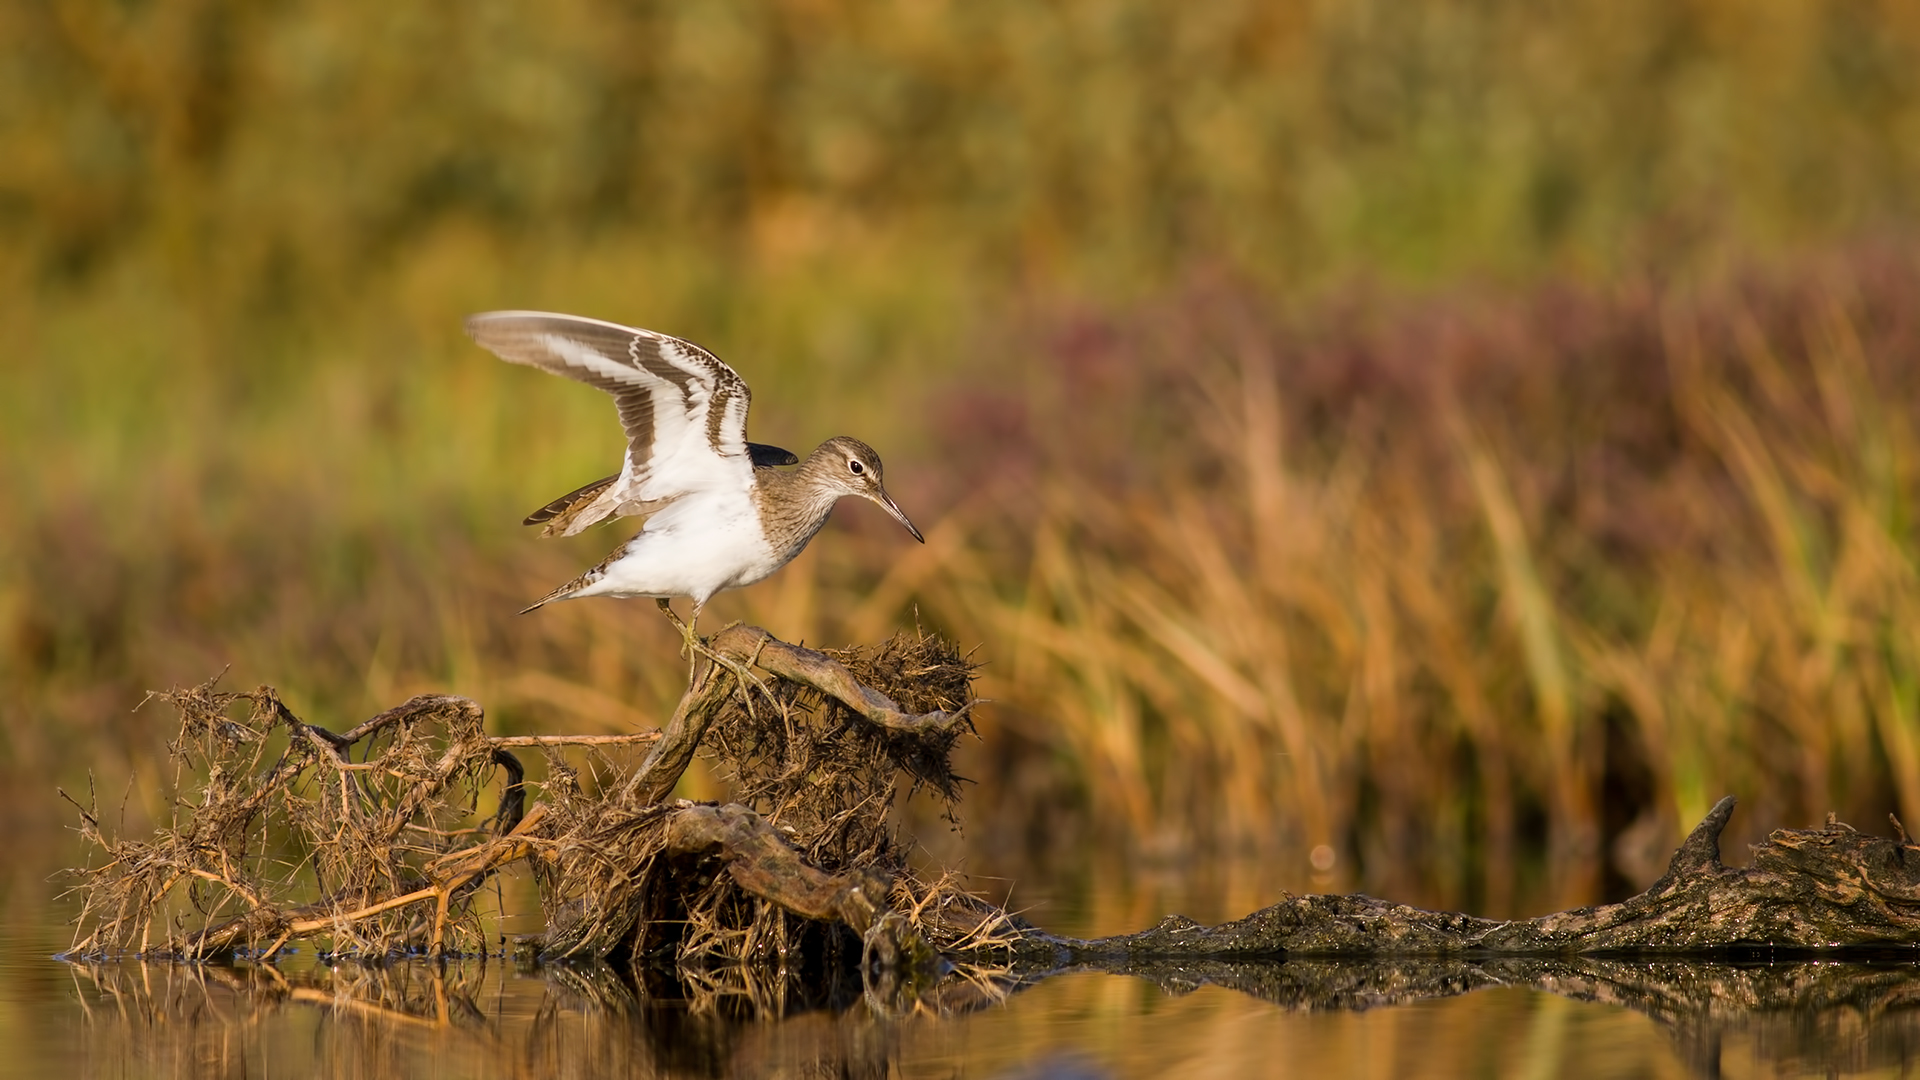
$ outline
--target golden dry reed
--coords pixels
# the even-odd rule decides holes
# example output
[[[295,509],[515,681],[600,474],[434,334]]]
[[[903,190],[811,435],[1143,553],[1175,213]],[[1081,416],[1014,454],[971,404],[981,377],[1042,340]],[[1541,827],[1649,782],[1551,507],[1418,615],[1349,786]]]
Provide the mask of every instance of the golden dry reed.
[[[1445,296],[1422,305],[1354,303],[1297,320],[1273,318],[1259,295],[1216,283],[1190,288],[1152,307],[1027,329],[1042,343],[1022,391],[968,401],[959,434],[997,425],[994,450],[968,462],[972,493],[925,556],[898,562],[848,631],[871,634],[885,605],[907,597],[997,648],[1000,730],[1066,751],[1075,794],[1136,838],[1265,846],[1277,835],[1359,856],[1374,880],[1402,886],[1485,870],[1489,895],[1511,881],[1516,850],[1547,849],[1570,896],[1591,894],[1603,873],[1644,885],[1660,874],[1677,838],[1726,792],[1750,801],[1767,827],[1818,820],[1830,808],[1864,822],[1920,815],[1915,709],[1920,700],[1920,581],[1914,576],[1920,323],[1908,299],[1920,285],[1920,264],[1904,253],[1860,253],[1789,273],[1696,292],[1653,285]]]
[[[712,608],[815,643],[880,640],[915,619],[981,647],[985,695],[972,840],[1002,847],[1120,837],[1147,851],[1328,849],[1349,885],[1495,910],[1531,851],[1607,876],[1569,895],[1646,879],[1682,830],[1729,790],[1758,805],[1742,821],[1805,825],[1832,807],[1867,824],[1888,808],[1920,817],[1912,567],[1913,261],[1897,253],[1920,207],[1920,18],[1910,3],[1714,0],[1523,4],[823,3],[629,4],[568,0],[535,8],[68,0],[0,8],[0,327],[0,758],[9,805],[54,820],[46,777],[133,779],[131,812],[163,811],[162,722],[131,707],[151,688],[195,684],[231,664],[237,686],[272,681],[314,722],[346,727],[417,690],[467,694],[509,728],[625,731],[655,723],[685,679],[670,633],[645,605],[582,601],[518,620],[509,613],[604,554],[614,534],[543,543],[512,524],[530,508],[610,467],[619,441],[602,396],[491,361],[458,333],[467,311],[545,306],[690,336],[736,364],[756,390],[754,437],[801,450],[844,430],[871,438],[930,543],[911,547],[854,507],[794,567]]]

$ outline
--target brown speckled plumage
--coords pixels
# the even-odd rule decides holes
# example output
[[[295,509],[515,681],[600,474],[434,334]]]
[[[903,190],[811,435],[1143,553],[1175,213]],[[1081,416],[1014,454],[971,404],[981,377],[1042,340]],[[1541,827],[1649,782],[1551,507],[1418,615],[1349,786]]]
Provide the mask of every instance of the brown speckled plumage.
[[[872,498],[886,507],[882,465],[878,453],[862,441],[848,436],[838,436],[820,445],[793,471],[766,470],[758,474],[753,496],[769,545],[783,562],[795,557],[826,522],[835,503],[845,493]],[[847,464],[855,459],[862,463],[864,471],[860,476],[849,473]],[[855,484],[868,490],[848,490]]]

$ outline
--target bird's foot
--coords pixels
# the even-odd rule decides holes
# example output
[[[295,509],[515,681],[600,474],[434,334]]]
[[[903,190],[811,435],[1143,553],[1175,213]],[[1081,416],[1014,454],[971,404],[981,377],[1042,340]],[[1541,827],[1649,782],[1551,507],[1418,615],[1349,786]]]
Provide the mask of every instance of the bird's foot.
[[[697,647],[709,660],[730,672],[736,679],[749,715],[754,716],[753,690],[758,690],[783,718],[787,715],[786,707],[762,679],[751,670],[750,664],[744,664],[709,647],[701,640],[696,637]]]
[[[688,685],[691,690],[698,673],[698,660],[704,656],[711,664],[725,669],[734,676],[742,691],[750,717],[753,713],[751,689],[757,689],[778,711],[784,719],[787,715],[786,707],[773,693],[763,680],[752,672],[749,664],[743,664],[711,648],[696,630],[698,615],[697,607],[691,621],[684,622],[674,613],[668,600],[660,597],[656,603],[682,633],[690,664]],[[721,632],[741,624],[737,620],[724,628]]]

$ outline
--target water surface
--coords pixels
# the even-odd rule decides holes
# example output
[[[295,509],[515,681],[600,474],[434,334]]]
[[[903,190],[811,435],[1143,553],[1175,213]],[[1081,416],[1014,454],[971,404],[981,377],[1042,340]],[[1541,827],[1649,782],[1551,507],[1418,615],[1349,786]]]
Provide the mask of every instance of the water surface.
[[[327,966],[307,952],[271,965],[68,964],[54,959],[71,935],[47,872],[16,865],[0,902],[0,1077],[708,1077],[757,1076],[952,1077],[1227,1077],[1272,1076],[1467,1077],[1902,1076],[1920,1057],[1920,966],[1900,962],[1854,965],[1797,963],[1576,965],[1537,989],[1497,962],[1474,966],[1437,998],[1402,992],[1419,981],[1380,969],[1302,961],[1254,972],[1234,989],[1174,966],[1147,978],[1078,971],[1022,983],[955,977],[918,1003],[866,1001],[854,989],[836,1009],[757,1009],[740,997],[697,997],[657,979],[641,983],[606,968],[530,968],[508,961]],[[1102,878],[1098,901],[1022,886],[1039,922],[1078,934],[1137,930],[1175,907],[1215,920],[1248,898],[1167,894]],[[1338,982],[1349,969],[1353,977],[1335,1001],[1270,989]]]
[[[1364,1077],[1609,1077],[1906,1075],[1920,1045],[1920,1027],[1904,1009],[1844,1003],[1799,1013],[1743,1012],[1734,1002],[1706,1012],[1679,1001],[1667,1017],[1523,987],[1492,987],[1432,1000],[1359,1009],[1282,1006],[1218,985],[1167,988],[1137,977],[1066,972],[1017,989],[1002,1000],[950,984],[932,998],[895,1010],[867,1002],[758,1020],[743,999],[656,996],[603,968],[523,968],[506,961],[327,966],[304,954],[269,968],[154,964],[70,965],[49,958],[50,926],[0,942],[0,1032],[8,1047],[0,1073],[8,1076],[239,1077],[723,1077],[736,1076],[1067,1077],[1359,1076]],[[1882,967],[1877,975],[1920,991],[1920,977]]]

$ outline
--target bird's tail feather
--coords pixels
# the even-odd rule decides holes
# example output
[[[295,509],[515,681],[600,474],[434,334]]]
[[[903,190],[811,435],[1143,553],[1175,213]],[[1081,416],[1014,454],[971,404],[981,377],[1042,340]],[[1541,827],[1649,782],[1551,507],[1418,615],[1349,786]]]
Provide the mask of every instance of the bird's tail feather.
[[[549,603],[567,599],[597,580],[601,575],[596,568],[553,590],[532,604],[517,613],[523,615],[538,609]]]

